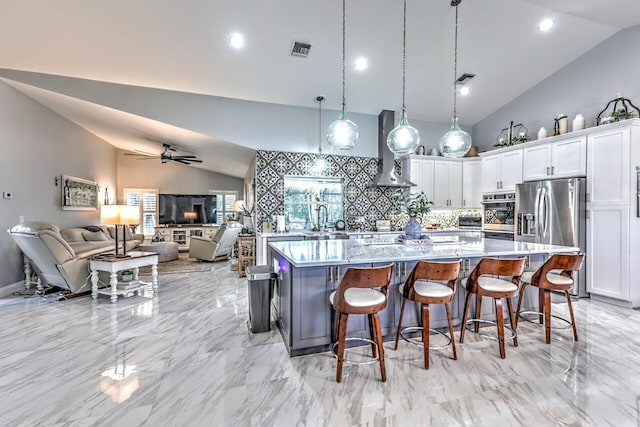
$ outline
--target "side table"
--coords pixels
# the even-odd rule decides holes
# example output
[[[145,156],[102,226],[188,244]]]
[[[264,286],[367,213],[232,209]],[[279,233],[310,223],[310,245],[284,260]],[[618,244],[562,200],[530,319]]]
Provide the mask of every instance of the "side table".
[[[157,279],[158,275],[157,271],[158,257],[158,253],[133,251],[129,253],[130,257],[118,258],[111,256],[104,257],[100,256],[91,257],[89,264],[91,273],[92,291],[92,297],[95,301],[99,294],[110,295],[111,303],[115,303],[119,295],[137,291],[140,296],[140,288],[147,286],[151,286],[151,297],[157,290]],[[120,282],[125,286],[118,287],[118,281],[117,274],[119,271],[132,269],[134,273],[132,282]],[[98,271],[110,272],[110,288],[98,289]],[[139,267],[151,265],[151,282],[145,282],[138,280],[138,273]]]
[[[255,265],[255,247],[256,241],[255,236],[239,236],[237,241],[238,251],[238,276],[242,277],[246,276],[246,267]]]

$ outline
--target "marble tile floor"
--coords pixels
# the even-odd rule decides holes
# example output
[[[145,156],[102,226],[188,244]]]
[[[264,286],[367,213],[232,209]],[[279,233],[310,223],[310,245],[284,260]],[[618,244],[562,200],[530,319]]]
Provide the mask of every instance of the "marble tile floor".
[[[391,342],[385,344],[388,381],[380,383],[378,366],[346,366],[342,384],[335,383],[335,359],[328,354],[289,358],[277,331],[253,335],[247,330],[247,280],[236,278],[227,263],[215,263],[211,272],[161,275],[158,293],[152,298],[137,296],[123,299],[113,306],[105,296],[94,303],[87,297],[58,302],[37,298],[9,297],[0,300],[1,339],[0,344],[0,426],[378,426],[635,426],[640,424],[640,312],[582,300],[574,305],[579,326],[580,342],[574,342],[570,330],[554,331],[552,345],[545,345],[543,331],[538,326],[524,321],[519,328],[519,348],[507,343],[507,360],[499,359],[497,342],[468,334],[464,344],[458,346],[458,361],[451,360],[450,350],[432,351],[430,370],[423,370],[421,350],[402,341],[395,352]],[[554,304],[554,313],[566,314],[565,304]]]

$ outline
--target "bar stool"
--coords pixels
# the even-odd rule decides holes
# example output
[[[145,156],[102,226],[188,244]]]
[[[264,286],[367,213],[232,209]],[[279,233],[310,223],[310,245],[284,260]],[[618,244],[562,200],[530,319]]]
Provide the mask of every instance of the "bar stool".
[[[430,328],[430,319],[429,304],[444,304],[446,310],[450,336],[449,341],[446,345],[432,348],[438,349],[447,347],[451,344],[453,355],[453,359],[457,361],[454,332],[452,322],[449,303],[455,298],[456,286],[461,264],[461,260],[453,262],[435,262],[419,261],[412,271],[404,284],[400,285],[399,290],[403,297],[394,349],[397,350],[400,337],[411,343],[415,343],[405,337],[404,333],[413,330],[422,330],[422,343],[424,354],[424,368],[429,369],[430,331],[446,336],[446,335]],[[421,304],[422,327],[412,327],[402,328],[402,321],[407,299]],[[446,280],[446,284],[438,283]]]
[[[336,355],[338,360],[336,375],[336,382],[341,383],[346,340],[359,340],[371,343],[373,359],[379,359],[382,381],[386,381],[386,372],[384,362],[384,354],[382,334],[378,312],[386,308],[388,297],[388,288],[391,280],[393,264],[387,266],[368,268],[349,268],[345,273],[336,291],[330,294],[329,299],[336,313],[335,330],[337,350]],[[364,314],[368,315],[371,336],[371,340],[346,337],[348,317],[351,314]]]
[[[503,360],[506,356],[505,351],[504,319],[503,317],[502,298],[506,298],[510,317],[511,329],[512,335],[507,338],[512,338],[514,347],[517,347],[516,322],[512,298],[518,295],[520,279],[525,265],[525,258],[509,259],[483,258],[466,279],[461,282],[465,287],[468,293],[466,299],[459,343],[463,344],[467,323],[475,322],[474,332],[479,333],[479,323],[496,324],[498,336],[500,356]],[[481,302],[483,296],[492,297],[494,301],[496,312],[496,322],[481,319]],[[475,318],[468,319],[472,294],[476,296],[475,303]],[[486,277],[489,275],[510,277],[511,281],[495,277]]]
[[[584,253],[576,254],[553,254],[536,272],[524,272],[521,279],[522,283],[516,318],[516,325],[519,320],[521,314],[539,314],[539,323],[544,323],[545,327],[546,343],[550,345],[551,339],[551,318],[553,317],[563,321],[571,325],[573,330],[574,340],[578,342],[578,335],[569,291],[574,285],[574,280],[573,273],[581,268],[584,257]],[[551,314],[551,291],[563,291],[566,297],[570,316],[570,321],[564,318]],[[529,311],[521,312],[521,307],[525,289],[529,285],[539,288],[539,309],[542,312],[535,312]]]

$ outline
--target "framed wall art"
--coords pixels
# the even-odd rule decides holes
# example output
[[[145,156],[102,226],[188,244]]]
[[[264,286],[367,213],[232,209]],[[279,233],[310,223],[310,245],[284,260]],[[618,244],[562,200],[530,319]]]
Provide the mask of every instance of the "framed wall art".
[[[61,201],[63,210],[97,210],[98,206],[98,186],[97,182],[70,176],[61,175]]]

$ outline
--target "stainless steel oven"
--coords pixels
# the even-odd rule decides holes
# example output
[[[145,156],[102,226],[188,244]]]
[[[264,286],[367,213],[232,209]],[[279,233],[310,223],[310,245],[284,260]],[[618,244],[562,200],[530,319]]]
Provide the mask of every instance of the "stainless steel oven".
[[[497,238],[497,236],[503,235],[502,238],[506,240],[513,240],[515,228],[515,193],[499,193],[497,194],[487,194],[483,195],[482,224],[482,231],[485,232],[485,237],[488,237],[486,233],[492,232],[492,238]]]

